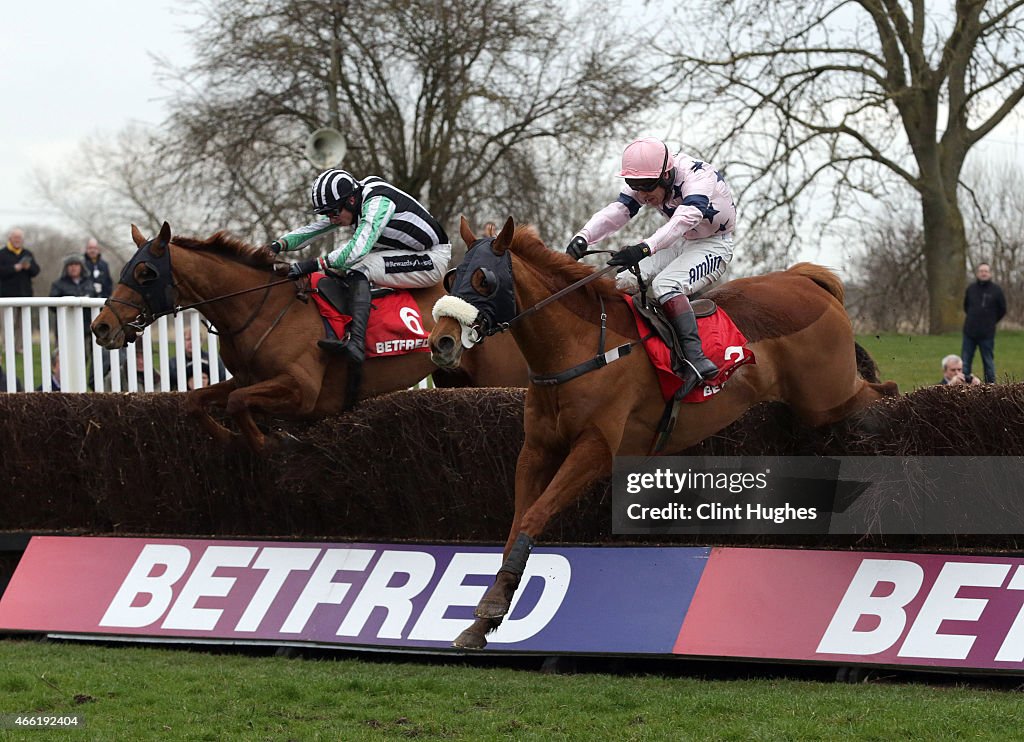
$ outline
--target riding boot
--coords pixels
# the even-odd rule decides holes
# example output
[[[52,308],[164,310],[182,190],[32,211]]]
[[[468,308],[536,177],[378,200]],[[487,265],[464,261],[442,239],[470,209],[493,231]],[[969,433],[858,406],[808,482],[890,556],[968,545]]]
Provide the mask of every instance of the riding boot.
[[[336,340],[319,340],[318,345],[326,351],[344,353],[357,367],[363,363],[365,356],[365,337],[371,306],[371,290],[366,276],[357,271],[352,271],[345,277],[349,285],[348,307],[351,320],[344,339]]]
[[[695,316],[688,298],[684,295],[678,295],[662,303],[662,307],[680,341],[684,358],[692,365],[702,380],[710,380],[719,374],[719,368],[704,355]]]

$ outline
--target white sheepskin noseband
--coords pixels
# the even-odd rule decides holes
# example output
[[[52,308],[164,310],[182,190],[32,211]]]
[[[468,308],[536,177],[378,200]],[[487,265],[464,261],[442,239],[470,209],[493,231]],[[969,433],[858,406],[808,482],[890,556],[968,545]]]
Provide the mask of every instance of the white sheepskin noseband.
[[[441,317],[451,317],[460,323],[462,330],[461,343],[468,350],[480,341],[480,337],[473,327],[479,314],[479,310],[463,299],[450,295],[446,295],[438,300],[433,307],[432,314],[436,323]]]

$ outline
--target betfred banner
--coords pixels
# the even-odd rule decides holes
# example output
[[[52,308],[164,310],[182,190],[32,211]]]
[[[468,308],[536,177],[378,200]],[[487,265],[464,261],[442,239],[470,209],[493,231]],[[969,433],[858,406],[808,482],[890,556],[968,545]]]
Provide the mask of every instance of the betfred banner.
[[[1024,671],[1024,558],[923,554],[727,548],[571,548],[536,548],[507,619],[489,638],[489,651],[687,656]],[[0,601],[0,630],[280,644],[292,642],[430,651],[448,649],[453,638],[471,623],[473,610],[502,562],[498,547],[34,537]]]
[[[825,661],[832,662],[1024,671],[1024,558],[953,555],[861,553],[731,548],[714,550],[681,629],[674,652],[685,655]]]
[[[503,562],[500,547],[483,547],[92,538],[33,537],[0,603],[0,630],[145,637],[410,648],[446,648],[472,621],[472,611]],[[512,651],[670,654],[710,549],[580,548],[537,548],[533,553],[508,617],[488,639],[491,649]]]

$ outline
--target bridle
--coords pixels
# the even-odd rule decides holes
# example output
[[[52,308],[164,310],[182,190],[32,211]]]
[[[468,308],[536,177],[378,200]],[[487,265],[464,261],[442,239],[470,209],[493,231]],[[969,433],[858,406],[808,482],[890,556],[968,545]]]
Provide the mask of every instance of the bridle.
[[[509,330],[515,324],[571,293],[619,268],[613,265],[585,276],[524,310],[517,312],[510,252],[506,250],[503,256],[495,258],[494,269],[468,257],[478,248],[482,251],[473,255],[494,256],[493,245],[495,237],[476,239],[467,252],[467,259],[456,269],[454,282],[465,282],[467,270],[479,270],[486,284],[494,286],[494,290],[487,296],[477,295],[470,301],[465,297],[459,297],[476,308],[478,320],[468,329],[468,340],[475,344],[490,336]],[[556,374],[530,374],[530,381],[539,386],[559,385],[602,367],[629,354],[634,347],[651,338],[652,334],[606,351],[607,314],[603,297],[599,293],[600,309],[599,337],[595,357]],[[495,268],[505,275],[507,283],[500,280]],[[514,315],[507,320],[499,319],[510,314]]]
[[[143,300],[141,304],[124,299],[108,297],[103,306],[108,308],[112,304],[123,304],[137,311],[137,317],[129,322],[122,321],[122,325],[140,334],[149,326],[163,316],[174,315],[192,308],[260,290],[265,292],[261,300],[241,327],[226,333],[231,335],[240,333],[247,329],[259,314],[266,302],[272,287],[291,282],[288,278],[270,281],[266,284],[226,294],[185,305],[176,305],[177,285],[173,280],[170,245],[166,245],[162,255],[154,254],[151,247],[154,240],[149,240],[141,246],[133,257],[124,267],[119,278],[119,282],[139,294]],[[155,274],[153,279],[142,282],[135,279],[135,270],[140,264]],[[291,306],[290,301],[269,329],[273,329]]]
[[[506,321],[499,320],[497,316],[509,313],[509,306],[514,313],[518,308],[510,285],[503,296],[497,296],[502,289],[494,272],[488,267],[479,267],[488,282],[495,286],[495,292],[489,297],[480,298],[473,302],[479,311],[480,319],[469,328],[472,342],[480,342],[485,338],[511,329],[513,325],[588,284],[616,270],[618,266],[607,266],[569,285],[529,307],[516,313]],[[477,239],[470,247],[467,253],[478,247],[491,251],[495,237]],[[469,268],[469,261],[464,261],[454,272],[453,286]],[[506,251],[504,260],[511,277],[511,255]],[[587,253],[609,252],[594,250]]]

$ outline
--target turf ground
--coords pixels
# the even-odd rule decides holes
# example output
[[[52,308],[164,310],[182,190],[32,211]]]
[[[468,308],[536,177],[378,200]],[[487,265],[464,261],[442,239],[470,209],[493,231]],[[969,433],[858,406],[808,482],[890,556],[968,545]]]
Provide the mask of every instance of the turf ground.
[[[65,731],[0,730],[0,739],[54,740],[381,740],[385,739],[460,740],[998,740],[1020,738],[1024,699],[1009,683],[993,687],[883,680],[852,684],[768,677],[713,679],[669,673],[545,675],[533,670],[422,661],[383,662],[366,659],[290,659],[157,648],[0,640],[0,713],[84,714],[85,728]]]
[[[894,380],[899,384],[901,392],[908,392],[920,387],[934,385],[942,379],[941,359],[948,354],[961,354],[961,333],[931,336],[927,335],[903,335],[887,333],[858,335],[857,340],[874,358],[880,370],[882,380]],[[997,332],[995,348],[995,363],[998,383],[1024,381],[1024,331],[1001,331]],[[972,372],[983,377],[980,353],[976,353]]]

